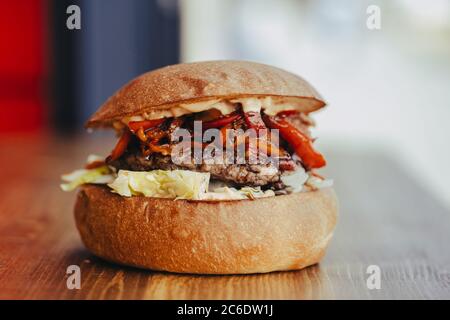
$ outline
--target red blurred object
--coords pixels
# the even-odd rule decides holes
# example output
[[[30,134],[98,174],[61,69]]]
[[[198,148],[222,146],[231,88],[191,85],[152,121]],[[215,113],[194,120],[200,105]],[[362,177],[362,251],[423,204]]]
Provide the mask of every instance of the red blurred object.
[[[45,86],[48,73],[47,66],[45,59],[47,47],[47,20],[46,15],[48,3],[43,0],[23,0],[19,1],[9,0],[1,0],[0,5],[0,107],[1,112],[0,123],[0,132],[20,131],[25,132],[35,132],[43,129],[46,108],[45,93]]]

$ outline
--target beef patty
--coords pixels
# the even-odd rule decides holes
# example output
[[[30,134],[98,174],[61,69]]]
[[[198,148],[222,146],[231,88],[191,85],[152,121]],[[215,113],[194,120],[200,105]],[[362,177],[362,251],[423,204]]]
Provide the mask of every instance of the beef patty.
[[[278,167],[271,163],[265,164],[236,164],[214,163],[210,164],[206,163],[196,164],[192,162],[184,162],[181,164],[174,164],[170,155],[163,155],[159,153],[154,153],[147,157],[138,152],[136,153],[126,153],[119,159],[109,164],[119,169],[138,171],[146,171],[159,169],[164,170],[169,170],[182,169],[203,172],[209,172],[213,178],[223,181],[229,182],[235,185],[246,186],[277,186],[281,187],[280,182],[280,177],[283,171]],[[296,164],[290,159],[287,164],[290,169],[294,170],[300,164]],[[283,164],[286,166],[286,162]]]

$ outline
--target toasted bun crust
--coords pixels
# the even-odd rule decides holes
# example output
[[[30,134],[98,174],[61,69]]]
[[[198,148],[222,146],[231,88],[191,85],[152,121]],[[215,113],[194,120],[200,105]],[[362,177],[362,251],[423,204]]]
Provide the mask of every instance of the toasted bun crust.
[[[308,113],[323,107],[325,103],[319,94],[310,84],[300,77],[281,69],[266,65],[247,61],[211,61],[172,65],[146,73],[134,79],[120,89],[102,105],[86,124],[87,127],[109,126],[113,120],[129,116],[138,115],[146,112],[164,110],[181,103],[190,103],[217,98],[224,99],[257,96],[281,96],[294,98],[299,106],[299,111]]]
[[[243,274],[300,269],[319,262],[323,256],[334,229],[337,217],[337,199],[332,188],[315,191],[253,200],[209,202],[136,197],[127,198],[111,193],[106,187],[90,185],[85,185],[78,194],[75,209],[76,224],[86,247],[96,255],[110,261],[122,264],[144,268],[182,273],[215,274]]]

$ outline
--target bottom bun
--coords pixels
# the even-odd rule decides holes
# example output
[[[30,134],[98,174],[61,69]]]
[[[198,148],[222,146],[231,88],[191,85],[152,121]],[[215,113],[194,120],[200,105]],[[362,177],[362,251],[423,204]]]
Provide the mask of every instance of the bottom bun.
[[[126,265],[149,269],[183,273],[210,274],[242,274],[301,269],[320,261],[331,238],[337,220],[337,200],[333,189],[329,188],[311,192],[297,193],[255,200],[225,201],[221,202],[176,200],[136,196],[128,198],[112,193],[104,186],[84,185],[78,194],[75,209],[76,224],[86,247],[96,255],[107,260]]]

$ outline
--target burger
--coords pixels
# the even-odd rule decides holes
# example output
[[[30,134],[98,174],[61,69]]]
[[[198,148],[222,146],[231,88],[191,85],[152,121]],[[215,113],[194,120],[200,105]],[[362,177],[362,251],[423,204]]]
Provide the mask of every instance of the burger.
[[[319,262],[323,256],[332,236],[337,217],[337,200],[330,181],[316,171],[326,165],[325,157],[314,147],[310,130],[315,124],[309,114],[325,106],[325,102],[315,89],[301,77],[275,67],[247,61],[212,61],[172,65],[146,73],[129,82],[105,102],[86,124],[87,129],[112,128],[119,138],[111,153],[105,157],[90,155],[84,168],[62,176],[64,191],[79,189],[75,206],[75,221],[83,243],[93,254],[111,262],[147,269],[194,274],[243,274],[300,269]]]

